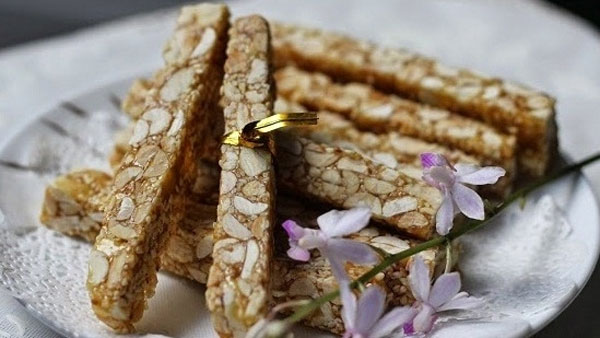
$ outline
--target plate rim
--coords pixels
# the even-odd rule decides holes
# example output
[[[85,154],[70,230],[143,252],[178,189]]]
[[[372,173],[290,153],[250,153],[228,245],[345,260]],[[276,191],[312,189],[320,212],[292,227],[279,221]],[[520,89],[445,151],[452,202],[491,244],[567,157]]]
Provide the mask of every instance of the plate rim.
[[[584,278],[578,286],[576,281],[573,282],[576,283],[576,291],[569,296],[567,301],[557,306],[552,307],[557,310],[550,312],[540,320],[536,322],[537,326],[533,326],[530,322],[531,331],[529,336],[533,336],[546,327],[562,314],[567,308],[569,308],[587,286],[600,260],[600,231],[597,231],[595,238],[595,245],[589,249],[593,254],[593,258],[590,262],[591,265]],[[583,170],[579,169],[570,175],[575,175],[582,181],[585,188],[591,196],[591,200],[595,206],[593,210],[596,221],[596,228],[600,227],[600,198],[593,187],[591,182]],[[563,153],[559,151],[559,156],[562,156],[568,164],[573,162],[572,156]]]

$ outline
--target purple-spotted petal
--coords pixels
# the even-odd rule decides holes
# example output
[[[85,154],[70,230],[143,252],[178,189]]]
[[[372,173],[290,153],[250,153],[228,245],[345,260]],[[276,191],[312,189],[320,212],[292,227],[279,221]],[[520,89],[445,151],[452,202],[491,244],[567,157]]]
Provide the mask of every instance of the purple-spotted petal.
[[[444,304],[438,308],[438,312],[446,311],[451,310],[464,310],[473,309],[482,306],[484,302],[482,299],[477,298],[469,296],[466,292],[460,292],[449,301]]]
[[[357,311],[356,297],[350,289],[349,285],[349,281],[338,281],[340,286],[340,296],[342,303],[342,318],[345,325],[346,331],[353,330],[356,319]]]
[[[403,333],[406,335],[410,336],[414,334],[415,332],[415,331],[412,320],[409,322],[404,324],[403,329]]]
[[[413,327],[416,332],[426,333],[430,331],[433,326],[434,322],[436,318],[436,312],[432,307],[427,304],[422,304],[422,307],[418,313],[413,320]]]
[[[411,264],[409,270],[409,275],[408,277],[410,286],[414,297],[418,300],[422,302],[426,302],[428,300],[430,291],[430,285],[429,268],[425,264],[423,260],[420,256],[414,256]]]
[[[358,301],[357,308],[357,316],[354,328],[357,332],[364,333],[370,332],[370,330],[381,316],[383,314],[385,305],[385,293],[379,288],[375,286],[370,286],[361,295]]]
[[[413,320],[417,313],[416,309],[409,307],[397,307],[392,310],[382,317],[373,327],[370,334],[370,338],[379,338],[387,336],[395,330],[403,326],[407,323]]]
[[[352,262],[358,264],[374,264],[378,262],[378,256],[371,247],[364,243],[359,242],[347,239],[330,239],[327,243],[327,252],[334,257],[339,260]]]
[[[457,164],[456,168],[458,173],[457,172],[457,177],[459,182],[467,184],[476,185],[480,185],[493,184],[497,182],[500,177],[504,176],[506,172],[503,168],[499,167],[494,167],[490,166],[488,167],[478,168],[473,166],[461,164]]]
[[[286,221],[282,223],[282,226],[285,230],[290,240],[295,241],[296,241],[301,238],[304,234],[305,229],[299,226],[295,221],[291,220],[286,220]]]
[[[454,204],[452,198],[449,194],[445,194],[441,205],[436,214],[436,229],[439,235],[445,235],[449,232],[453,225],[453,220],[455,215]]]
[[[310,252],[307,250],[294,245],[293,245],[287,250],[287,255],[291,258],[295,260],[306,262],[310,259]]]
[[[432,287],[431,290],[428,303],[433,307],[437,309],[438,308],[449,301],[455,296],[457,295],[460,290],[461,286],[460,275],[456,272],[452,272],[450,273],[446,273],[437,278]]]
[[[466,216],[472,219],[482,220],[485,218],[485,214],[483,201],[479,195],[473,190],[461,184],[458,183],[453,186],[452,193],[453,198],[456,205],[461,212]]]
[[[347,235],[359,231],[367,225],[371,216],[371,211],[369,208],[360,207],[342,211],[336,210],[332,210],[318,217],[317,222],[322,231],[329,237],[334,237]]]
[[[430,168],[436,166],[449,166],[449,164],[447,160],[443,155],[436,153],[431,153],[427,152],[429,153],[423,153],[420,155],[421,161],[423,168]]]

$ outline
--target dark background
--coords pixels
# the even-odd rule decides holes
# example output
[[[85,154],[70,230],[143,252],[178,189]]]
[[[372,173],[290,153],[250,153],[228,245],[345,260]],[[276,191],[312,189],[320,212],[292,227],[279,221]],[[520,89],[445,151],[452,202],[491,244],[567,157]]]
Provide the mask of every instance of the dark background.
[[[145,11],[149,11],[161,8],[175,6],[190,1],[180,0],[0,0],[0,48],[67,32],[104,21]],[[596,26],[600,28],[600,0],[550,0],[550,2],[567,9],[584,18]]]
[[[180,0],[0,0],[0,48],[6,47],[67,32],[104,21],[141,12],[179,5],[188,1]],[[552,323],[535,337],[540,338],[577,337],[600,337],[600,324],[599,320],[600,306],[600,300],[597,296],[600,292],[593,290],[600,287],[600,272],[597,268],[589,283],[582,293],[571,306]],[[566,9],[586,20],[598,29],[600,28],[600,0],[550,0],[549,2]]]

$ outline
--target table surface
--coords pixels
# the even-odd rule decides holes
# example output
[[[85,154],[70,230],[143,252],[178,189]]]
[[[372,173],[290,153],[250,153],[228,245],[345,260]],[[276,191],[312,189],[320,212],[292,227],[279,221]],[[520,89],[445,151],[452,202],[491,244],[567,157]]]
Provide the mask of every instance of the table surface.
[[[501,0],[481,2],[474,0],[456,0],[422,3],[402,1],[404,8],[410,8],[414,11],[408,14],[398,11],[406,31],[400,34],[381,36],[363,36],[391,45],[402,45],[439,58],[451,64],[470,67],[526,83],[545,90],[558,98],[558,118],[562,151],[577,160],[600,149],[600,138],[597,130],[600,126],[600,115],[596,112],[600,104],[600,49],[600,37],[593,29],[577,19],[556,9],[535,1],[515,0]],[[29,121],[61,101],[96,87],[124,78],[146,73],[161,64],[160,52],[162,45],[172,28],[173,10],[167,10],[131,17],[89,28],[59,37],[0,50],[0,145],[16,132],[19,126]],[[595,314],[600,305],[600,271],[596,270],[586,287],[572,305],[549,326],[536,335],[540,337],[596,337],[600,332],[595,321]],[[47,337],[58,337],[25,312],[19,303],[8,295],[0,294],[0,336]],[[504,48],[486,45],[486,35],[476,33],[498,25],[498,20],[513,22],[532,21],[528,26],[508,25],[500,31],[485,34],[502,34]],[[427,14],[442,17],[466,10],[473,14],[461,19],[460,26],[455,19],[440,23],[439,27],[427,22]],[[596,192],[600,191],[600,165],[585,170]],[[351,33],[361,35],[358,26],[347,28]],[[465,30],[476,24],[480,25],[471,31]]]

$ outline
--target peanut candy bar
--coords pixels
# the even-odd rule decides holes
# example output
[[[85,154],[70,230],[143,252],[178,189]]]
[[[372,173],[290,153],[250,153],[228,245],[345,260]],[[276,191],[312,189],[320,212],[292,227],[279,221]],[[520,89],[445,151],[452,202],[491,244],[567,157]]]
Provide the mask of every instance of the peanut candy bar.
[[[452,163],[460,162],[479,165],[480,161],[476,158],[461,151],[448,148],[439,144],[427,142],[419,139],[405,136],[393,131],[380,134],[360,130],[355,127],[353,123],[339,114],[323,110],[318,112],[319,123],[314,126],[308,126],[293,129],[294,134],[308,138],[314,141],[336,146],[363,153],[371,158],[392,168],[416,168],[414,178],[421,178],[422,174],[420,156],[424,152],[434,152],[442,154]],[[303,106],[286,100],[282,98],[278,98],[275,104],[275,113],[282,113],[296,111],[307,111]]]
[[[529,175],[540,176],[544,174],[556,149],[557,141],[555,115],[555,100],[545,93],[514,83],[463,69],[449,67],[434,60],[403,49],[384,48],[371,43],[350,38],[339,34],[296,26],[274,23],[272,26],[275,63],[279,66],[294,64],[306,69],[325,73],[339,80],[363,82],[368,83],[381,90],[391,92],[435,106],[442,107],[486,122],[508,133],[513,133],[517,135],[519,168]]]
[[[405,136],[393,131],[380,134],[359,130],[348,120],[338,114],[325,111],[318,111],[319,123],[315,126],[308,126],[301,128],[295,128],[288,131],[317,142],[335,146],[358,152],[393,169],[399,169],[416,180],[422,178],[422,168],[419,154],[426,152],[433,152],[440,153],[447,157],[451,163],[465,163],[477,165],[482,165],[480,160],[459,150],[454,150],[435,143],[431,143],[414,138]],[[506,196],[510,191],[512,181],[508,178],[501,180],[493,186],[483,187],[482,192],[493,197]],[[275,103],[275,112],[282,113],[296,111],[307,111],[303,106],[286,100],[280,97]]]
[[[75,172],[59,177],[46,188],[40,221],[49,228],[68,235],[82,238],[90,242],[94,241],[101,227],[103,220],[103,211],[100,207],[107,199],[111,191],[107,189],[112,181],[112,176],[99,171],[87,170]]]
[[[317,110],[326,110],[343,114],[352,120],[360,128],[380,132],[396,132],[428,141],[439,143],[458,149],[482,159],[487,164],[500,165],[510,173],[514,173],[515,163],[515,138],[511,135],[504,134],[481,122],[446,111],[399,98],[393,95],[385,95],[361,83],[337,84],[325,75],[317,73],[308,73],[292,67],[286,67],[276,72],[275,76],[277,81],[279,94],[287,99]]]
[[[210,269],[206,293],[207,305],[210,311],[214,328],[221,337],[242,337],[251,326],[267,313],[270,294],[269,285],[272,261],[272,233],[274,225],[275,185],[271,153],[266,149],[245,147],[223,144],[221,148],[221,169],[220,194],[214,231],[213,264]],[[237,19],[230,30],[222,92],[223,113],[225,118],[225,133],[240,131],[250,122],[268,117],[272,114],[275,90],[271,73],[270,36],[268,24],[262,17],[254,15]]]
[[[168,44],[164,54],[166,66],[156,74],[153,86],[149,91],[141,118],[137,121],[130,139],[131,148],[127,152],[115,174],[110,196],[106,204],[103,226],[97,238],[90,256],[87,285],[89,290],[93,310],[100,319],[118,332],[129,332],[133,330],[133,324],[141,318],[147,299],[153,295],[160,254],[175,226],[182,218],[189,189],[195,178],[198,149],[197,145],[205,141],[206,130],[212,125],[217,116],[218,89],[221,84],[224,44],[228,23],[229,13],[226,6],[205,4],[182,8],[174,36]]]
[[[207,203],[195,194],[187,203],[184,218],[177,224],[175,233],[170,238],[161,256],[161,269],[205,285],[212,261],[213,235],[213,223],[216,219],[216,206]],[[272,293],[271,304],[295,300],[315,298],[334,290],[338,287],[329,265],[324,258],[315,251],[311,260],[305,264],[291,260],[286,255],[287,241],[279,226],[277,247],[271,280]],[[56,181],[70,188],[61,190],[61,194],[71,199],[89,195],[89,202],[83,205],[80,213],[83,219],[95,214],[101,214],[105,199],[110,191],[110,175],[94,170],[84,170],[59,177]],[[393,305],[410,305],[413,299],[406,277],[407,273],[406,261],[395,264],[377,276],[371,283],[378,285],[388,294],[388,304]],[[370,226],[357,233],[350,236],[351,239],[367,243],[392,254],[404,250],[419,242],[401,239],[383,230]],[[279,221],[291,218],[296,220],[305,226],[316,227],[316,217],[326,210],[309,204],[304,204],[290,197],[283,196],[277,209]],[[337,299],[326,304],[304,321],[307,325],[327,330],[339,334],[343,327],[340,315],[341,302]],[[63,209],[58,209],[56,216],[45,218],[43,224],[63,234],[81,237],[92,243],[100,227],[89,228],[75,221],[67,222],[61,227],[53,227],[52,217],[63,218]],[[440,260],[444,250],[431,249],[420,253],[432,270]],[[348,264],[346,268],[350,278],[357,278],[369,270],[369,267]],[[54,201],[46,199],[44,203],[44,209],[50,208]],[[49,189],[59,185],[55,182]],[[80,177],[90,177],[82,181]]]
[[[365,205],[371,209],[373,219],[389,225],[398,230],[421,239],[426,239],[431,236],[435,227],[435,215],[441,203],[441,196],[438,190],[429,186],[423,180],[413,178],[402,170],[392,169],[355,152],[315,142],[311,140],[288,133],[279,133],[277,139],[278,163],[279,167],[278,182],[283,188],[332,205],[339,208],[348,208]]]

